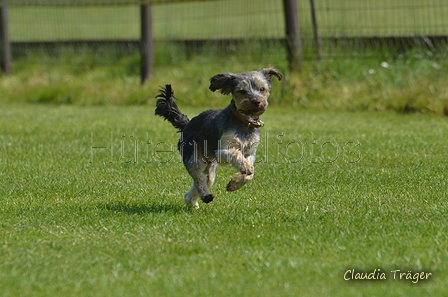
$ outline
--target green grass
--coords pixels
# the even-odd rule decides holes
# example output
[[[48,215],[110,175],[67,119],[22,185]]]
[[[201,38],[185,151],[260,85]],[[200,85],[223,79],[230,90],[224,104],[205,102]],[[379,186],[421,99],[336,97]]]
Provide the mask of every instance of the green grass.
[[[265,114],[255,179],[238,192],[225,193],[225,186],[234,171],[221,167],[213,190],[217,197],[212,203],[193,211],[183,205],[182,196],[191,183],[175,151],[162,153],[175,145],[178,135],[169,124],[153,116],[153,106],[95,106],[20,104],[2,104],[0,110],[0,218],[0,285],[3,296],[312,296],[445,296],[448,271],[447,188],[446,176],[447,166],[446,144],[448,123],[445,118],[432,115],[398,115],[394,113],[341,112],[274,107]],[[343,281],[343,272],[353,268],[363,272],[378,269],[387,273],[387,281]],[[417,284],[392,279],[390,270],[432,272],[433,278]],[[205,109],[187,107],[182,100],[179,105],[190,117]],[[114,149],[92,149],[93,146],[107,146]]]
[[[216,74],[229,71],[237,73],[252,70],[259,70],[270,65],[277,67],[286,76],[283,81],[275,84],[272,93],[271,105],[319,109],[361,111],[388,111],[420,113],[448,114],[448,88],[446,84],[447,76],[448,60],[439,57],[431,52],[409,51],[404,55],[391,57],[392,49],[386,50],[390,53],[374,59],[337,59],[309,60],[305,61],[301,73],[288,72],[285,48],[280,42],[248,42],[237,48],[224,51],[209,45],[201,49],[193,50],[181,45],[172,43],[157,43],[155,56],[154,75],[145,85],[140,86],[139,69],[139,54],[135,52],[124,54],[112,46],[76,49],[62,46],[51,55],[45,52],[36,53],[14,60],[12,74],[0,77],[0,102],[20,102],[87,105],[120,105],[151,104],[159,87],[168,83],[172,84],[177,96],[189,106],[221,106],[227,102],[227,98],[209,91],[209,78]]]

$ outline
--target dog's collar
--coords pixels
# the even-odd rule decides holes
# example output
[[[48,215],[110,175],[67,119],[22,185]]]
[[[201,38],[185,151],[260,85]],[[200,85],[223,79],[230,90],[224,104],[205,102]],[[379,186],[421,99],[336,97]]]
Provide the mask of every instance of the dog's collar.
[[[251,118],[243,117],[238,111],[236,107],[234,102],[232,102],[230,106],[231,111],[233,115],[237,117],[239,120],[248,125],[248,127],[255,128],[259,128],[264,126],[264,122],[261,121],[260,117],[256,117],[258,118],[252,120]]]

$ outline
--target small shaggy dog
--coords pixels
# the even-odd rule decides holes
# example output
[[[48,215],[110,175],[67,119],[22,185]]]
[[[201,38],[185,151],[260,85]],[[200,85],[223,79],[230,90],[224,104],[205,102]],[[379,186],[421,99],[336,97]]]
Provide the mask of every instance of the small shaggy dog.
[[[215,75],[210,80],[210,91],[218,90],[225,95],[232,94],[230,105],[225,108],[216,110],[210,109],[189,120],[187,116],[181,113],[174,100],[174,93],[170,84],[160,90],[160,94],[156,96],[157,100],[155,114],[160,116],[169,121],[181,134],[178,146],[185,166],[194,181],[190,190],[185,194],[184,202],[198,208],[198,197],[205,203],[213,201],[214,195],[210,193],[210,189],[214,182],[217,168],[219,163],[225,163],[234,166],[238,171],[227,185],[227,191],[235,191],[254,178],[254,165],[256,152],[260,138],[260,128],[264,125],[259,116],[264,113],[268,105],[268,98],[271,87],[270,83],[272,75],[281,80],[283,76],[277,68],[269,67],[262,70],[235,74],[227,73]]]

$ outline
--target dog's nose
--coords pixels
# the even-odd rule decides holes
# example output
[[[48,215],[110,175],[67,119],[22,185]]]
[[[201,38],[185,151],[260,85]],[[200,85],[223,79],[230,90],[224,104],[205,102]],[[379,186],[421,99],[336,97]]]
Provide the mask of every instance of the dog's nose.
[[[258,99],[254,99],[253,101],[252,99],[252,104],[255,104],[253,105],[257,107],[260,106],[261,101]]]

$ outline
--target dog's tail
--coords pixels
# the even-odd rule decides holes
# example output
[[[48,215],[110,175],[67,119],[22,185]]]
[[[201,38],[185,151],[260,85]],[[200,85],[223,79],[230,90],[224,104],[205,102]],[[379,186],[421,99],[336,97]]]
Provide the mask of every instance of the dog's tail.
[[[174,101],[175,97],[174,96],[174,92],[169,84],[159,89],[160,93],[155,97],[158,98],[156,104],[155,115],[158,115],[167,120],[176,128],[182,131],[189,121],[188,117],[181,112],[178,107]]]

